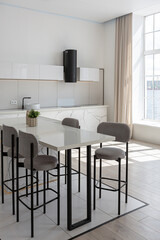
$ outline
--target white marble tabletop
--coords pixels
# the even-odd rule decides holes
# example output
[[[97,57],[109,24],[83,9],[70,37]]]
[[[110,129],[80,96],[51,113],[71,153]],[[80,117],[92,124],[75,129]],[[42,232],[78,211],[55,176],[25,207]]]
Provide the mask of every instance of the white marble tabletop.
[[[12,126],[18,130],[19,130],[30,133],[36,136],[40,144],[44,146],[48,147],[57,151],[71,149],[78,147],[90,145],[103,142],[111,141],[115,139],[114,137],[97,133],[95,132],[69,127],[62,125],[60,121],[55,120],[42,117],[38,117],[38,125],[35,127],[30,127],[26,125],[26,119],[23,117],[16,117],[14,118],[8,118],[0,119],[0,126],[4,125],[3,124],[7,125]]]

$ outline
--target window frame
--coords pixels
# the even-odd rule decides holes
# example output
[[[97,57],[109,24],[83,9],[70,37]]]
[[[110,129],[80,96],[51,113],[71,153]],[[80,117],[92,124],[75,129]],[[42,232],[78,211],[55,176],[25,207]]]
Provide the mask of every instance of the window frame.
[[[155,16],[156,14],[160,14],[160,12],[155,12],[157,13],[148,14],[150,15],[145,16],[144,23],[144,120],[151,121],[153,121],[160,122],[160,119],[154,119],[155,114],[154,101],[154,90],[155,92],[154,86],[155,76],[154,72],[155,72],[154,66],[155,64],[154,62],[154,58],[156,54],[160,54],[160,47],[159,49],[155,49],[155,34],[156,32],[160,32],[160,30],[155,30]],[[152,118],[147,118],[146,115],[147,109],[146,105],[147,106],[146,88],[147,83],[146,79],[145,70],[146,66],[145,59],[146,56],[150,56],[153,55],[153,76],[152,83],[153,89],[152,106],[153,104],[152,113]],[[146,51],[145,49],[146,39],[146,35],[150,33],[153,33],[153,50],[150,50]],[[146,34],[146,26],[145,22],[147,17],[150,17],[148,16],[153,16],[153,31],[147,32]]]

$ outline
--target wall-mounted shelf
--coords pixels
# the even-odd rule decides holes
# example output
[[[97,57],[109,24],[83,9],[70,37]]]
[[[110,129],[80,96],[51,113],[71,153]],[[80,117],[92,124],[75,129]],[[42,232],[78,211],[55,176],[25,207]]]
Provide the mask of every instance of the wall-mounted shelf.
[[[30,64],[16,63],[4,62],[0,62],[0,79],[7,79],[26,80],[48,80],[59,81],[64,80],[63,66],[49,65]]]
[[[13,63],[12,66],[12,78],[15,79],[39,79],[39,65],[37,64],[25,64],[17,63]]]
[[[47,65],[40,65],[40,77],[38,78],[45,80],[57,80],[59,81],[64,80],[63,66]]]
[[[27,80],[34,80],[63,81],[64,79],[64,67],[62,66],[52,65],[32,64],[4,62],[0,62],[0,79],[6,79]],[[98,68],[86,68],[82,67],[77,69],[78,75],[78,81],[87,82],[99,82],[99,75],[100,73]]]
[[[78,80],[81,81],[85,81],[98,82],[99,80],[99,69],[97,68],[78,68]]]

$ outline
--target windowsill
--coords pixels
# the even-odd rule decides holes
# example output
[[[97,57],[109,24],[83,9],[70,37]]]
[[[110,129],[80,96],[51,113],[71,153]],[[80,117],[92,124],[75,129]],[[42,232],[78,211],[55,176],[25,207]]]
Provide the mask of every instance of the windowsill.
[[[134,122],[133,125],[137,124],[142,125],[154,127],[160,127],[160,121],[148,120],[139,120],[141,121]]]

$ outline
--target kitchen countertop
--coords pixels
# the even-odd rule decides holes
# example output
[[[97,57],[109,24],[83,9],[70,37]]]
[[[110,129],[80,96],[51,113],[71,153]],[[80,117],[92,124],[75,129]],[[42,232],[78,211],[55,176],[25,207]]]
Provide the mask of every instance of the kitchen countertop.
[[[63,110],[63,111],[66,110],[78,109],[82,109],[85,108],[83,109],[92,108],[97,108],[108,107],[108,105],[81,105],[79,106],[66,106],[60,107],[58,106],[40,108],[38,111],[43,112],[48,111]],[[25,113],[26,111],[27,110],[17,109],[7,109],[5,110],[0,110],[0,114],[6,114],[21,113]]]

